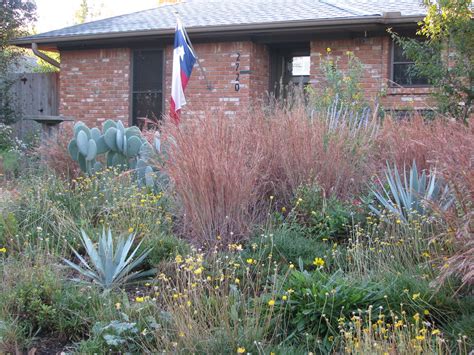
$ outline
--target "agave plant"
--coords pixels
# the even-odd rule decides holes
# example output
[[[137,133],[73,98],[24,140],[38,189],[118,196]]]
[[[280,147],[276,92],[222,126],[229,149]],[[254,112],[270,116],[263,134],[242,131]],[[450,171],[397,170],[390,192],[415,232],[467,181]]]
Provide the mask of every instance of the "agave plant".
[[[414,161],[408,175],[404,167],[403,178],[401,176],[395,164],[392,169],[387,162],[387,169],[385,173],[388,190],[381,184],[381,189],[377,190],[371,189],[382,209],[370,204],[370,209],[380,217],[385,210],[392,213],[406,223],[413,215],[422,216],[427,214],[429,206],[429,202],[436,202],[442,210],[448,210],[454,199],[450,196],[448,186],[442,186],[434,171],[430,172],[429,177],[424,170],[420,175]]]
[[[110,290],[139,280],[150,276],[154,274],[156,270],[138,271],[133,271],[142,264],[147,255],[151,252],[151,248],[142,252],[134,259],[141,244],[131,251],[135,236],[132,232],[127,238],[120,238],[115,248],[110,228],[107,233],[103,230],[102,234],[99,238],[98,247],[98,251],[91,240],[83,230],[81,230],[82,237],[81,240],[88,256],[89,262],[84,259],[73,247],[72,250],[81,263],[75,264],[67,259],[63,259],[66,264],[88,279],[92,282],[97,284],[105,290]]]

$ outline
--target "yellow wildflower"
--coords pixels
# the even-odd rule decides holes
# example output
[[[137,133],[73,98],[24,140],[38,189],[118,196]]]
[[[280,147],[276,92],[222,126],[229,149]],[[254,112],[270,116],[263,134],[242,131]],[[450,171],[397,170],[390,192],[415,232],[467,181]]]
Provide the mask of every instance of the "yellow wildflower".
[[[313,262],[313,265],[320,267],[322,267],[326,264],[325,263],[324,259],[320,258],[315,258]]]
[[[4,247],[3,247],[1,248],[0,249],[0,253],[6,253],[7,251],[8,250]]]
[[[194,272],[194,274],[198,275],[202,274],[202,269],[203,271],[202,267],[197,268]]]
[[[137,296],[135,299],[135,300],[137,303],[141,303],[144,302],[145,298],[144,300],[144,297]]]
[[[183,260],[181,255],[177,254],[179,255],[176,255],[175,260],[176,263],[182,263]]]
[[[275,304],[275,300],[272,299],[268,301],[268,305],[271,307],[273,307]]]
[[[246,260],[247,264],[251,264],[255,261],[251,258],[249,258]]]
[[[417,293],[412,295],[412,299],[415,300],[419,298],[420,297],[420,293]]]
[[[416,335],[416,340],[417,340],[421,341],[425,339],[424,335],[418,335],[417,337]]]
[[[134,230],[131,226],[128,230],[129,233],[133,233]]]
[[[121,309],[121,303],[116,303],[115,306],[116,309],[119,310]]]
[[[238,347],[237,349],[237,353],[240,354],[241,354],[245,353],[246,349],[243,347]]]
[[[286,211],[286,207],[282,207],[281,210],[282,213],[285,213]]]
[[[432,335],[439,335],[441,333],[439,329],[435,329],[432,331]]]
[[[285,295],[283,295],[282,298],[283,301],[285,301],[289,298]]]
[[[235,281],[236,284],[240,284],[240,279],[238,278],[236,278]]]

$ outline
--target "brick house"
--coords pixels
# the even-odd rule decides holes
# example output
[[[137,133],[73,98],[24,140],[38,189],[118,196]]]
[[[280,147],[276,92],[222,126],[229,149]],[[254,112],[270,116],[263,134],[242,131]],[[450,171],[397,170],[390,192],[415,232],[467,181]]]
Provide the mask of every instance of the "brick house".
[[[363,86],[369,99],[377,98],[385,109],[426,109],[429,88],[423,80],[413,81],[407,73],[410,63],[387,33],[387,27],[401,33],[414,36],[419,21],[423,18],[425,10],[416,0],[188,0],[175,4],[163,5],[153,9],[78,25],[15,40],[14,44],[28,48],[34,43],[40,49],[59,51],[61,55],[60,74],[60,114],[90,123],[98,123],[110,118],[123,120],[135,124],[143,117],[159,119],[167,112],[170,93],[175,15],[177,11],[185,25],[206,76],[195,66],[186,94],[188,104],[183,111],[183,117],[202,114],[206,108],[221,107],[228,116],[262,99],[270,92],[279,95],[279,83],[307,83],[318,86],[319,60],[329,47],[333,56],[339,58],[339,66],[344,69],[347,51],[351,51],[362,61],[364,68]]]

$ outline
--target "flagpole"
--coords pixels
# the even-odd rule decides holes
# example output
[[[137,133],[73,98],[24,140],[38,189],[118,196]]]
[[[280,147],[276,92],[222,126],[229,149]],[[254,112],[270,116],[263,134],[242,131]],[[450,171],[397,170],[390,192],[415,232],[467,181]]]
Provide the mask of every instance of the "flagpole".
[[[193,52],[194,55],[196,59],[196,63],[197,63],[203,77],[206,82],[207,89],[212,92],[212,85],[208,79],[206,74],[203,68],[200,63],[199,58],[190,40],[186,30],[183,31],[187,42]],[[175,17],[180,20],[181,24],[183,24],[183,23],[181,19],[177,10],[173,10]]]

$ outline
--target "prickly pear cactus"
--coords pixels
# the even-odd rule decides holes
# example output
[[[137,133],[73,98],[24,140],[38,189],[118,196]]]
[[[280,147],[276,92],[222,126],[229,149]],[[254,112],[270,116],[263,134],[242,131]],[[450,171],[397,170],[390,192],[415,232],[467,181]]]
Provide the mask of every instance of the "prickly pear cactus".
[[[104,123],[103,135],[105,143],[109,149],[107,156],[107,166],[121,166],[127,168],[135,168],[137,163],[141,147],[146,141],[142,136],[138,127],[134,126],[127,128],[126,129],[120,120],[116,122],[109,120]]]
[[[90,129],[82,122],[77,122],[74,127],[74,137],[70,142],[68,146],[68,150],[73,160],[77,161],[82,171],[88,174],[91,174],[101,169],[102,167],[101,163],[96,161],[97,155],[104,153],[107,149],[101,135],[99,130],[96,128]]]
[[[102,164],[96,160],[99,155],[106,154],[105,162],[108,167],[119,167],[123,169],[134,169],[137,180],[139,185],[154,189],[159,187],[167,182],[167,177],[157,170],[152,167],[156,162],[160,162],[162,150],[160,135],[156,132],[153,144],[148,143],[141,133],[138,127],[134,126],[126,128],[121,121],[108,120],[104,123],[102,132],[97,128],[90,129],[82,122],[77,122],[74,127],[74,137],[69,144],[68,150],[72,158],[79,163],[82,171],[88,174],[92,174],[102,169]]]

